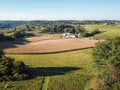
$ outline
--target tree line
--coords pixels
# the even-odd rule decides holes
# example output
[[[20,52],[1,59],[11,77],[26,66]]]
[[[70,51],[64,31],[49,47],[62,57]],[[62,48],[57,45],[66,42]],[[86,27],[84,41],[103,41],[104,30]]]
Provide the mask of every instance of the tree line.
[[[29,24],[45,24],[58,23],[62,23],[72,25],[79,25],[77,24],[84,25],[92,25],[97,24],[98,25],[102,24],[115,25],[120,24],[120,21],[114,20],[80,20],[82,21],[78,20],[63,20],[49,21],[45,20],[47,21],[41,20],[30,21],[26,21],[22,20],[24,21],[0,21],[0,29],[14,28],[15,27],[20,25]]]
[[[97,29],[93,30],[94,31],[89,32],[83,27],[79,24],[77,25],[70,24],[67,22],[52,22],[48,21],[50,22],[36,22],[28,23],[21,25],[16,26],[16,27],[4,29],[2,30],[0,30],[0,41],[7,40],[13,40],[17,38],[21,38],[25,37],[34,36],[35,31],[37,33],[45,33],[54,34],[58,33],[56,34],[65,33],[70,33],[75,34],[76,37],[86,37],[95,36],[93,35],[97,34],[101,32]]]

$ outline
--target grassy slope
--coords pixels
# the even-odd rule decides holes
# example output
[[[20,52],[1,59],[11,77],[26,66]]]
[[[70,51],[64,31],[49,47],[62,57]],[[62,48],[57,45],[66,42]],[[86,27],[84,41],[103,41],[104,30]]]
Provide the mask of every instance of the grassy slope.
[[[90,78],[90,76],[80,75],[82,76],[78,75],[74,75],[69,74],[62,76],[57,76],[51,77],[49,83],[50,81],[49,85],[48,90],[84,90],[85,85],[86,87],[86,83]]]
[[[84,68],[82,69],[81,69],[79,73],[83,73],[81,74],[86,73],[84,74],[88,73],[88,75],[91,71],[90,69],[89,71],[89,66],[92,62],[93,58],[92,60],[92,54],[91,56],[92,50],[93,49],[83,49],[85,50],[80,50],[76,51],[68,52],[53,54],[45,54],[29,55],[7,55],[14,58],[19,61],[24,61],[28,66],[37,68],[38,67],[75,67]]]
[[[39,77],[29,80],[21,81],[17,81],[11,82],[13,81],[5,82],[1,82],[0,85],[0,90],[41,90],[42,86],[43,77]]]
[[[89,31],[91,31],[95,29],[99,29],[102,33],[96,35],[99,36],[103,36],[104,35],[116,37],[114,36],[120,36],[120,26],[116,26],[106,25],[90,25],[86,26],[82,26]],[[42,33],[41,35],[41,33],[38,33],[34,35],[40,36],[44,36],[45,35],[54,37],[61,38],[59,37],[64,35],[60,34],[46,34]]]
[[[114,36],[120,36],[120,26],[115,26],[101,25],[88,25],[90,26],[85,26],[85,28],[89,31],[96,29],[100,29],[99,30],[103,32],[97,35],[101,35]]]
[[[35,32],[35,34],[34,32],[35,36],[49,36],[50,37],[61,38],[62,35],[62,38],[65,38],[62,33],[58,34],[51,34],[41,33]]]
[[[44,77],[47,78],[47,76],[42,76],[36,75],[33,79],[29,80],[22,81],[10,82],[4,82],[0,84],[0,87],[4,87],[3,88],[7,85],[10,86],[6,89],[9,90],[14,90],[18,89],[23,90],[38,90],[43,88],[44,84],[46,89],[46,86],[48,89],[49,90],[56,90],[56,88],[59,88],[61,90],[83,90],[84,87],[86,82],[90,77],[90,74],[92,74],[92,69],[90,68],[93,60],[92,57],[91,52],[92,54],[92,49],[84,49],[86,50],[81,50],[69,52],[53,54],[47,54],[29,55],[6,55],[12,57],[19,61],[20,60],[24,61],[27,65],[34,68],[43,67],[75,67],[82,68],[82,69],[70,71],[72,72],[71,74],[69,73],[61,75],[58,74],[58,75],[49,76],[49,82],[46,82],[49,84],[46,84],[45,85],[44,78]]]

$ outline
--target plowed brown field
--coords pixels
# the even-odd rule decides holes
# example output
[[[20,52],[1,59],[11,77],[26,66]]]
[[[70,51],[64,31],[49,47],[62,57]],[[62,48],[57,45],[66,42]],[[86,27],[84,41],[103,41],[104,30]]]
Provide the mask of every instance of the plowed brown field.
[[[82,39],[60,39],[56,38],[44,37],[34,37],[30,38],[26,38],[27,41],[30,41],[25,43],[25,42],[20,43],[19,41],[15,41],[3,42],[0,43],[0,48],[3,49],[4,53],[11,54],[28,54],[43,53],[49,53],[62,52],[75,50],[80,49],[94,47],[95,43],[97,42],[96,40]]]

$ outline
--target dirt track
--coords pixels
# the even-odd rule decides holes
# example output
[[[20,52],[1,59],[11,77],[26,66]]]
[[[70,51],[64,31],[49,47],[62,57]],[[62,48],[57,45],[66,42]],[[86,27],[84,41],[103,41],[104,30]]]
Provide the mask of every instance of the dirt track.
[[[61,52],[74,50],[79,49],[94,47],[95,43],[97,42],[96,40],[82,39],[61,39],[46,37],[33,37],[31,38],[27,38],[26,40],[30,42],[28,43],[24,43],[20,44],[22,43],[18,44],[20,43],[15,44],[15,42],[11,41],[13,42],[8,41],[10,42],[7,42],[0,44],[0,47],[4,47],[5,45],[9,46],[9,48],[5,48],[3,51],[5,52],[3,53],[14,54],[25,54],[40,53],[48,53]]]

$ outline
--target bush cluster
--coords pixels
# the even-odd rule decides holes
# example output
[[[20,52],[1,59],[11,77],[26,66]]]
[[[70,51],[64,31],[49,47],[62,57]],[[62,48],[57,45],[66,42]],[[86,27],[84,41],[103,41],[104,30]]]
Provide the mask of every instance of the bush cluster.
[[[107,88],[107,90],[113,90],[114,86],[113,85],[117,83],[120,83],[120,71],[119,73],[120,69],[120,37],[116,37],[116,38],[109,40],[107,40],[103,42],[98,43],[95,47],[93,52],[95,53],[93,53],[94,57],[94,61],[96,68],[97,71],[95,71],[97,79],[100,81],[102,82],[100,83],[105,83],[101,86],[100,86],[98,90],[105,90],[102,88]],[[115,89],[118,90],[120,89]]]
[[[12,81],[17,80],[21,80],[29,78],[29,74],[27,72],[27,68],[25,64],[21,61],[16,61],[12,58],[2,55],[0,58],[0,81],[5,81],[14,80]]]

